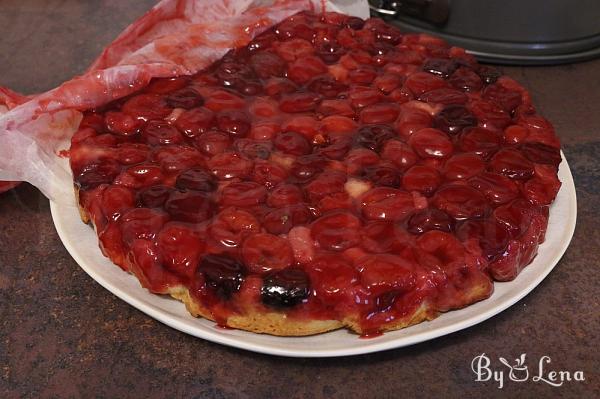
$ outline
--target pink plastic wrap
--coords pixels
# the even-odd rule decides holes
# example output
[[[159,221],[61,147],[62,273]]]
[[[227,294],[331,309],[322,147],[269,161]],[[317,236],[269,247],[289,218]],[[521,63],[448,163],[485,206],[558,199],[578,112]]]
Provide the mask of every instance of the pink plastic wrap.
[[[80,123],[82,111],[96,107],[129,94],[144,86],[154,77],[168,77],[195,73],[219,59],[231,48],[246,45],[255,36],[276,23],[301,10],[317,10],[323,7],[320,0],[163,0],[146,14],[130,26],[108,47],[84,74],[64,83],[56,89],[31,97],[26,97],[0,87],[0,180],[9,181],[13,180],[26,181],[36,186],[51,200],[65,203],[72,194],[72,178],[67,159],[56,154],[69,147],[70,139]],[[365,0],[342,0],[335,3],[326,2],[328,10],[342,11],[364,17],[369,13]]]

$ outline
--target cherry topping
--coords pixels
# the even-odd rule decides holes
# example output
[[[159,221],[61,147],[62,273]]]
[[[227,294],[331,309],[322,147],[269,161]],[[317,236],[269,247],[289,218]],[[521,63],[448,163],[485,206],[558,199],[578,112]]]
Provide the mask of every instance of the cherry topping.
[[[496,83],[488,86],[483,90],[481,97],[498,105],[503,109],[508,112],[512,111],[520,105],[522,101],[521,94],[518,92],[509,90],[503,86]]]
[[[503,174],[513,179],[527,179],[533,176],[534,170],[533,163],[523,156],[522,152],[510,149],[502,149],[493,156],[490,163],[490,169],[497,173]]]
[[[213,213],[213,205],[205,193],[193,191],[173,191],[164,205],[165,210],[169,213],[174,220],[193,222],[201,222],[210,218]]]
[[[458,220],[483,216],[486,206],[486,201],[483,195],[477,190],[468,186],[454,184],[450,184],[438,189],[432,200],[433,205],[439,209],[444,211],[453,217]]]
[[[361,259],[358,269],[360,273],[360,278],[361,284],[371,292],[375,297],[389,292],[395,290],[406,292],[413,288],[415,284],[415,277],[412,271],[412,266],[403,258],[398,256],[383,254],[375,254]]]
[[[306,181],[310,180],[315,176],[322,171],[326,163],[326,159],[318,154],[313,154],[299,157],[294,161],[291,172],[298,180],[302,181]]]
[[[399,108],[396,104],[388,103],[380,103],[364,107],[360,113],[361,122],[371,124],[381,124],[394,122],[397,118],[400,112]]]
[[[341,251],[351,247],[357,244],[359,239],[359,230],[361,223],[357,217],[346,211],[334,211],[314,221],[311,228],[311,233],[313,237],[323,249]]]
[[[501,76],[500,72],[496,69],[492,67],[488,66],[480,65],[477,71],[477,73],[480,77],[486,84],[490,84],[495,83],[497,79]]]
[[[310,55],[292,62],[288,68],[288,78],[299,84],[306,83],[315,77],[324,73],[327,71],[327,67],[320,58]]]
[[[286,234],[295,226],[309,223],[312,219],[312,214],[309,208],[303,204],[296,204],[294,205],[286,206],[270,211],[264,216],[263,223],[265,229],[272,234]]]
[[[258,52],[252,55],[250,59],[250,64],[258,76],[263,79],[266,79],[272,76],[276,76],[279,77],[284,75],[286,66],[285,61],[276,54],[270,51],[261,51],[263,52]]]
[[[465,104],[468,99],[467,95],[459,91],[453,89],[445,88],[441,88],[439,89],[431,90],[419,96],[419,101],[424,101],[428,103],[439,104],[444,104],[448,105],[453,104]]]
[[[451,76],[448,81],[454,88],[468,92],[480,90],[483,84],[481,79],[478,74],[477,74],[470,69],[465,67],[460,67]]]
[[[460,148],[464,151],[473,152],[485,158],[486,158],[497,150],[503,142],[502,137],[497,133],[490,130],[478,127],[465,129],[459,140]]]
[[[480,173],[485,169],[485,165],[481,157],[474,153],[461,153],[453,156],[446,161],[444,168],[444,175],[447,179],[452,180],[467,179]]]
[[[76,184],[83,190],[88,190],[96,187],[102,184],[108,184],[113,182],[113,181],[121,171],[121,166],[117,161],[106,159],[97,163],[93,163],[84,167],[80,172],[75,175],[74,180]]]
[[[386,141],[396,136],[393,129],[386,125],[365,125],[359,129],[356,140],[357,144],[361,145],[374,151],[379,151],[385,142]]]
[[[274,270],[278,270],[286,268],[291,265],[294,259],[291,247],[286,239],[271,234],[259,233],[249,237],[244,241],[242,249],[242,254],[246,265],[251,272],[256,273],[264,273]]]
[[[230,137],[226,134],[214,131],[208,132],[201,135],[196,138],[196,146],[199,150],[208,155],[216,155],[222,153],[230,146],[231,142]]]
[[[274,146],[279,150],[291,155],[296,155],[296,156],[309,154],[311,152],[312,148],[309,142],[301,135],[297,133],[293,132],[282,132],[277,135],[273,141]]]
[[[142,129],[142,136],[147,144],[157,146],[159,145],[178,144],[183,142],[183,138],[177,129],[173,126],[163,121],[152,120],[146,123],[146,124]]]
[[[137,119],[130,115],[117,111],[108,111],[105,116],[105,121],[107,129],[111,132],[125,136],[129,136],[137,133],[142,123],[139,119]]]
[[[540,143],[525,143],[520,146],[519,150],[524,155],[531,161],[536,163],[547,164],[553,165],[557,167],[561,161],[561,155],[559,149],[551,146]]]
[[[382,159],[388,160],[401,170],[405,170],[417,162],[417,156],[411,148],[406,144],[396,140],[388,140],[383,147],[381,154]]]
[[[210,254],[203,257],[198,267],[198,272],[202,274],[206,283],[207,287],[214,291],[217,296],[223,299],[230,299],[233,294],[238,292],[246,275],[245,267],[237,260],[225,254]]]
[[[261,299],[264,304],[276,308],[287,308],[292,307],[301,303],[308,298],[310,286],[309,277],[302,269],[296,268],[286,268],[286,269],[275,271],[270,273],[264,278],[261,290]]]
[[[519,188],[512,180],[505,176],[493,173],[486,172],[474,177],[469,180],[469,184],[477,189],[485,195],[486,197],[492,204],[497,205],[508,202],[516,198],[519,193]]]
[[[441,177],[437,170],[429,166],[415,165],[406,171],[402,179],[402,187],[408,191],[418,191],[426,195],[431,195],[441,182]]]
[[[272,188],[283,181],[289,176],[286,170],[280,166],[271,162],[262,160],[257,160],[254,165],[252,180],[258,183],[263,185],[268,188]]]
[[[310,111],[315,109],[322,97],[314,93],[306,92],[299,92],[301,93],[288,94],[284,95],[280,101],[280,109],[285,112],[292,113],[298,113]]]
[[[227,247],[237,247],[241,244],[243,239],[249,235],[260,231],[260,225],[255,216],[248,212],[240,209],[230,207],[225,209],[215,216],[209,227],[210,236],[221,244]]]
[[[319,94],[326,98],[335,98],[341,93],[347,90],[348,86],[329,77],[318,77],[310,82],[308,85],[308,89],[311,91]]]
[[[408,193],[401,190],[385,187],[378,187],[369,191],[362,196],[360,205],[365,218],[371,220],[376,220],[381,219],[397,221],[404,219],[410,213],[414,207],[413,197]]]
[[[352,295],[351,288],[358,283],[358,274],[352,266],[338,256],[328,255],[323,255],[313,261],[307,270],[310,276],[311,284],[318,298],[325,303],[335,304],[341,299]]]
[[[234,182],[223,188],[221,195],[221,204],[234,206],[245,207],[256,205],[265,201],[267,194],[267,190],[263,185],[253,182]]]
[[[235,141],[234,146],[237,152],[244,156],[248,158],[255,159],[268,159],[272,150],[273,144],[270,140],[255,140],[246,138],[242,138]]]
[[[184,112],[174,121],[174,125],[188,137],[195,137],[209,130],[214,124],[214,113],[208,109],[203,107],[199,107]]]
[[[361,231],[361,246],[369,252],[378,253],[388,253],[397,249],[401,249],[405,246],[410,245],[412,238],[395,223],[386,221],[375,221],[367,223]]]
[[[120,225],[124,242],[130,244],[137,239],[154,239],[156,235],[167,221],[168,217],[164,212],[155,209],[141,208],[134,208],[124,213],[120,220],[121,225]]]
[[[102,204],[101,206],[104,216],[110,219],[117,219],[127,210],[134,207],[134,195],[133,191],[127,188],[114,185],[110,185],[102,192]]]
[[[235,153],[227,152],[225,153],[215,154],[208,162],[209,169],[218,179],[230,179],[240,177],[248,176],[252,169],[253,165],[252,161],[246,159]]]
[[[459,105],[451,105],[446,107],[435,116],[434,121],[434,126],[439,129],[447,133],[454,135],[459,133],[463,128],[476,125],[477,122],[473,115],[463,106]]]
[[[424,158],[432,157],[433,158],[441,158],[450,156],[453,151],[453,144],[445,133],[439,130],[431,128],[426,128],[420,130],[412,135],[409,140],[409,144],[417,154]]]
[[[317,46],[316,53],[324,62],[328,64],[332,64],[338,61],[342,55],[346,54],[346,50],[336,42],[325,42]]]
[[[135,118],[144,120],[161,119],[167,116],[172,111],[166,104],[162,96],[154,94],[139,94],[130,98],[123,104],[122,109],[123,112]]]
[[[373,182],[375,185],[380,186],[399,187],[401,179],[400,175],[397,169],[391,166],[381,165],[376,166],[366,167],[363,171],[362,175],[367,179]]]
[[[277,208],[289,205],[293,205],[302,202],[303,198],[303,194],[301,190],[298,186],[291,184],[284,184],[277,185],[268,195],[267,204],[271,207]]]
[[[195,272],[205,245],[196,234],[189,228],[183,225],[171,223],[164,226],[158,235],[157,241],[160,251],[162,263],[166,268],[175,273],[187,277],[192,277]]]
[[[165,99],[167,106],[173,108],[180,108],[189,109],[200,106],[204,103],[204,99],[202,97],[197,91],[192,88],[183,88],[169,94]]]
[[[359,30],[363,28],[364,24],[365,23],[363,19],[356,17],[351,16],[350,18],[349,16],[345,23],[345,26],[354,30]]]
[[[448,232],[452,231],[454,227],[454,220],[449,215],[442,211],[434,208],[427,208],[416,213],[409,219],[407,228],[410,233],[417,234],[421,234],[432,230],[436,230]]]
[[[447,78],[457,69],[458,65],[455,60],[447,59],[433,58],[426,61],[423,65],[422,69],[427,72],[441,77],[445,79]]]
[[[338,160],[342,160],[346,155],[351,148],[353,139],[350,135],[335,135],[328,137],[328,139],[322,146],[317,149],[318,153],[332,159]]]
[[[228,133],[233,136],[240,137],[246,136],[250,130],[251,126],[247,116],[242,112],[235,110],[225,111],[217,116],[217,127],[222,131]]]
[[[442,79],[429,73],[423,72],[418,72],[409,76],[405,82],[406,87],[414,94],[418,96],[426,92],[436,89],[442,88],[447,86],[446,82]]]
[[[505,227],[501,224],[492,219],[485,219],[481,220],[470,220],[463,223],[458,227],[456,233],[458,238],[463,241],[469,238],[475,238],[479,240],[479,244],[483,251],[483,254],[491,261],[495,259],[502,254],[508,243],[509,237],[508,233]]]
[[[137,201],[139,205],[149,208],[158,208],[162,207],[170,195],[174,188],[168,186],[160,185],[156,185],[154,186],[148,187],[139,192],[137,197]]]
[[[191,190],[209,192],[213,191],[218,187],[214,177],[207,172],[204,168],[196,167],[185,171],[178,176],[175,184],[177,188],[184,190],[188,189]]]

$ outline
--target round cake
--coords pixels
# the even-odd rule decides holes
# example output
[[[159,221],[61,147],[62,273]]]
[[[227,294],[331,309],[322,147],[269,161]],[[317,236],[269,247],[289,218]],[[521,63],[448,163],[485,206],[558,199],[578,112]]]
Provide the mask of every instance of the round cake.
[[[71,146],[70,159],[82,219],[93,224],[103,253],[153,293],[170,295],[184,302],[192,315],[207,318],[223,326],[276,335],[310,335],[344,327],[364,336],[401,328],[490,297],[494,281],[512,280],[531,262],[544,239],[549,209],[561,185],[556,175],[561,158],[559,142],[550,123],[536,113],[528,92],[512,79],[477,61],[463,50],[424,34],[406,34],[378,19],[365,20],[334,13],[316,14],[305,12],[290,17],[196,75],[157,79],[136,93],[85,113]]]

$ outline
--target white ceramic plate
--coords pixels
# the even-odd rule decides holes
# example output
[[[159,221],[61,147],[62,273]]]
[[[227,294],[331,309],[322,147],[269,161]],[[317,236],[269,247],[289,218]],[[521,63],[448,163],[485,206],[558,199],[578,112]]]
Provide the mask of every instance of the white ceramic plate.
[[[182,303],[173,299],[153,294],[141,287],[136,278],[124,272],[103,256],[99,249],[96,235],[90,227],[81,222],[74,198],[71,205],[51,203],[52,216],[59,235],[66,248],[81,267],[95,280],[118,297],[152,317],[174,328],[197,337],[222,344],[268,354],[299,357],[327,357],[351,355],[368,353],[406,346],[442,336],[471,326],[489,318],[511,306],[525,296],[547,276],[560,259],[567,248],[574,232],[577,211],[575,187],[569,167],[563,155],[559,176],[563,184],[551,209],[546,239],[533,263],[526,267],[514,281],[505,283],[496,283],[493,295],[489,298],[460,310],[447,312],[432,321],[426,322],[398,331],[394,331],[372,339],[361,339],[356,335],[341,330],[309,337],[278,337],[218,328],[212,322],[190,316]]]

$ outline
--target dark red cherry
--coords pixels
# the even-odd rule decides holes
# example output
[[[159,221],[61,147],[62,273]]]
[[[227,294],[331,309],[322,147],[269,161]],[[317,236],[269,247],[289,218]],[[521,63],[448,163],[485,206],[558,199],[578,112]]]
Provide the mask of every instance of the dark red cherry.
[[[362,29],[365,23],[366,22],[362,19],[358,17],[348,17],[348,18],[345,23],[345,26],[349,28],[354,30],[358,30]]]
[[[210,254],[203,257],[196,271],[202,274],[206,283],[207,287],[211,289],[217,296],[223,299],[229,299],[234,293],[238,292],[245,277],[246,273],[245,267],[237,260],[225,254]]]
[[[170,195],[174,188],[168,186],[160,185],[156,185],[144,189],[138,193],[137,200],[138,204],[144,207],[151,208],[158,208],[162,207]]]
[[[448,105],[434,117],[434,127],[435,127],[449,134],[456,135],[466,127],[477,125],[477,119],[469,112],[467,108],[461,105]]]
[[[273,147],[273,143],[269,140],[257,140],[246,138],[236,139],[234,143],[234,148],[237,152],[246,157],[252,159],[268,159],[272,151]]]
[[[96,187],[102,184],[107,184],[112,183],[117,176],[121,171],[121,165],[116,161],[108,159],[105,159],[98,162],[85,166],[75,177],[75,183],[83,190],[88,190]]]
[[[199,191],[210,192],[216,190],[217,186],[216,178],[206,170],[200,167],[196,167],[184,171],[178,176],[175,184],[177,188],[184,190],[186,189]]]
[[[533,163],[523,156],[521,152],[511,149],[502,149],[493,156],[490,162],[490,170],[497,173],[503,174],[513,179],[520,179],[518,180],[528,179],[534,175],[534,167]]]
[[[308,275],[302,269],[296,268],[287,268],[285,269],[272,272],[265,276],[261,290],[261,300],[266,305],[277,308],[288,308],[299,304],[307,298],[308,298],[310,286]]]
[[[484,83],[489,84],[495,83],[497,80],[501,75],[501,73],[495,68],[490,66],[480,65],[477,71],[477,73],[483,81]]]
[[[189,109],[201,106],[204,102],[203,98],[197,91],[190,87],[184,88],[171,93],[166,96],[165,101],[168,106],[172,108],[180,108]]]
[[[463,241],[470,238],[474,238],[479,240],[479,244],[488,260],[492,261],[498,258],[504,251],[508,243],[510,237],[506,228],[503,224],[499,223],[493,219],[479,219],[477,220],[470,220],[466,221],[459,226],[456,231],[457,238]]]
[[[377,186],[399,187],[401,180],[400,174],[396,168],[391,166],[379,165],[375,165],[377,166],[366,167],[363,171],[362,175],[367,179],[373,182]]]
[[[396,136],[395,131],[390,127],[386,125],[365,125],[359,129],[357,134],[356,139],[357,144],[365,147],[370,149],[374,151],[379,151],[382,147],[385,142],[386,141]]]
[[[327,159],[320,155],[313,154],[297,157],[292,167],[291,173],[295,177],[300,181],[307,181],[311,179],[321,172],[327,163]]]
[[[213,213],[213,205],[205,193],[193,191],[173,191],[163,207],[171,216],[175,220],[185,221],[194,223],[201,222],[210,218]]]
[[[483,84],[481,78],[473,71],[469,68],[464,67],[460,67],[455,71],[449,79],[451,86],[457,89],[462,90],[466,92],[472,92],[480,90]]]
[[[560,149],[553,147],[540,143],[525,143],[520,146],[520,152],[531,161],[536,163],[547,164],[553,165],[557,167],[561,163],[561,158]]]
[[[425,61],[423,65],[422,70],[443,78],[446,79],[457,69],[458,65],[455,60],[449,59],[433,58]]]

